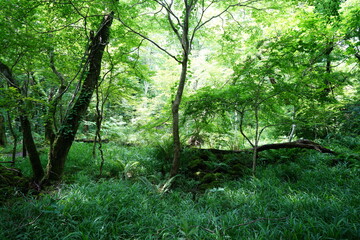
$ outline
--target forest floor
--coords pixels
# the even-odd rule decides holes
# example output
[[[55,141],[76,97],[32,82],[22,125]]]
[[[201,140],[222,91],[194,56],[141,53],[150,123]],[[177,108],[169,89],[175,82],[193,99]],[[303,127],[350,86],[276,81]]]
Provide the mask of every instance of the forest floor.
[[[91,153],[92,145],[87,143],[75,143],[69,155],[63,182],[39,193],[31,192],[24,193],[15,187],[7,200],[2,200],[0,207],[0,239],[166,239],[360,239],[360,188],[359,147],[355,141],[346,148],[333,145],[334,150],[348,153],[336,157],[310,150],[298,149],[276,150],[261,154],[256,178],[244,170],[240,175],[214,175],[201,178],[189,173],[192,165],[187,166],[179,176],[169,179],[160,172],[166,172],[167,154],[166,147],[120,147],[114,144],[104,144],[105,162],[103,173],[99,176],[100,157],[93,158]],[[30,175],[30,168],[27,160],[19,158],[16,165],[26,177]],[[216,178],[213,182],[201,188],[203,179]],[[192,153],[186,152],[183,161],[188,161]],[[225,162],[217,162],[215,168],[224,167]],[[46,154],[43,158],[45,166]]]

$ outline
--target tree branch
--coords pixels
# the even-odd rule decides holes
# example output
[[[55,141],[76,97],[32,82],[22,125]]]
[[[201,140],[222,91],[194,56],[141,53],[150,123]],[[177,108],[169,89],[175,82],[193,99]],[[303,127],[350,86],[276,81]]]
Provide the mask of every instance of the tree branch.
[[[239,110],[240,116],[240,127],[239,125],[241,135],[245,138],[252,147],[254,147],[254,145],[251,141],[246,135],[243,130],[243,121],[245,112],[245,108],[244,106],[240,112]]]
[[[153,40],[139,32],[135,30],[124,22],[120,17],[116,19],[119,20],[122,25],[126,27],[129,31],[139,36],[155,45],[156,47],[165,53],[176,61],[176,62],[181,63],[183,62],[180,60],[175,56],[169,52],[165,49],[163,48],[157,43]]]
[[[183,27],[183,25],[182,25],[180,20],[176,15],[171,9],[173,2],[173,0],[171,0],[170,4],[169,5],[166,1],[152,0],[154,1],[158,4],[164,8],[165,8],[168,13],[169,14],[176,19],[177,24],[181,27]]]
[[[179,32],[178,29],[177,30],[172,19],[169,11],[167,9],[167,12],[168,20],[173,31],[176,35],[179,41],[181,42],[181,37]],[[171,9],[171,7],[173,3],[173,2],[172,0],[169,6],[169,9]]]

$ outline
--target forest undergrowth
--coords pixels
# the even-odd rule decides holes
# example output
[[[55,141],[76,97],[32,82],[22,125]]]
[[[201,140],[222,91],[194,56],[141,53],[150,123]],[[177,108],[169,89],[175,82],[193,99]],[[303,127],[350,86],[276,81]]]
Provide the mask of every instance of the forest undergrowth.
[[[167,146],[150,147],[134,146],[120,146],[113,144],[104,144],[105,162],[102,176],[99,175],[100,158],[91,158],[91,143],[75,143],[70,153],[65,176],[61,184],[45,189],[39,194],[33,190],[25,193],[14,187],[6,199],[2,199],[0,207],[0,239],[190,239],[360,239],[360,209],[359,146],[353,138],[340,141],[333,140],[328,145],[341,154],[335,156],[318,153],[311,150],[276,150],[262,153],[256,177],[245,171],[238,176],[229,174],[207,175],[212,171],[202,174],[203,178],[191,174],[191,164],[183,168],[181,175],[169,179],[164,173],[168,164]],[[30,175],[27,159],[17,161],[16,167],[22,170],[25,176]],[[194,153],[186,149],[183,162],[194,160]],[[230,161],[214,163],[215,167],[224,166]],[[232,162],[236,156],[229,156]],[[209,178],[213,180],[209,185]]]

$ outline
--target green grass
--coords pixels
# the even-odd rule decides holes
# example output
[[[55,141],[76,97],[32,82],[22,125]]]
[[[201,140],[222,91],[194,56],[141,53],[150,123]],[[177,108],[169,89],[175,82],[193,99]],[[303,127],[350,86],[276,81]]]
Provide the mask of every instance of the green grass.
[[[76,143],[71,151],[68,161],[64,183],[37,196],[22,196],[6,202],[0,208],[0,239],[160,239],[360,239],[360,173],[359,168],[345,164],[329,166],[330,156],[310,151],[280,152],[284,157],[287,153],[294,157],[287,159],[277,157],[279,152],[272,152],[265,156],[272,164],[259,166],[257,178],[249,176],[240,179],[223,182],[219,188],[209,189],[201,193],[195,193],[188,191],[191,180],[181,176],[175,179],[177,187],[165,193],[157,191],[158,187],[167,180],[158,175],[157,151],[152,148],[105,146],[106,159],[103,179],[98,177],[99,158],[92,159],[89,145]],[[138,161],[137,167],[121,167]],[[131,172],[132,177],[126,177],[126,171]]]

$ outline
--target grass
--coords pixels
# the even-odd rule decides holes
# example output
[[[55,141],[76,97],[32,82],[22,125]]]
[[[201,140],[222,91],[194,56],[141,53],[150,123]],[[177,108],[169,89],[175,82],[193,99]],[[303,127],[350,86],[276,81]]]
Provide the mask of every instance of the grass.
[[[98,177],[99,158],[92,159],[90,146],[76,142],[69,156],[64,183],[37,196],[28,195],[17,197],[0,205],[0,239],[161,239],[360,239],[360,170],[355,166],[342,163],[329,167],[331,157],[311,151],[283,151],[281,155],[291,154],[291,159],[277,157],[279,152],[272,152],[264,156],[271,164],[259,166],[257,178],[246,176],[237,180],[229,180],[222,183],[220,187],[211,189],[198,193],[188,191],[191,180],[180,176],[174,179],[176,187],[165,193],[156,191],[162,183],[167,184],[166,178],[162,178],[157,160],[158,152],[154,149],[142,147],[121,147],[109,145],[105,146],[106,160],[103,178]]]

